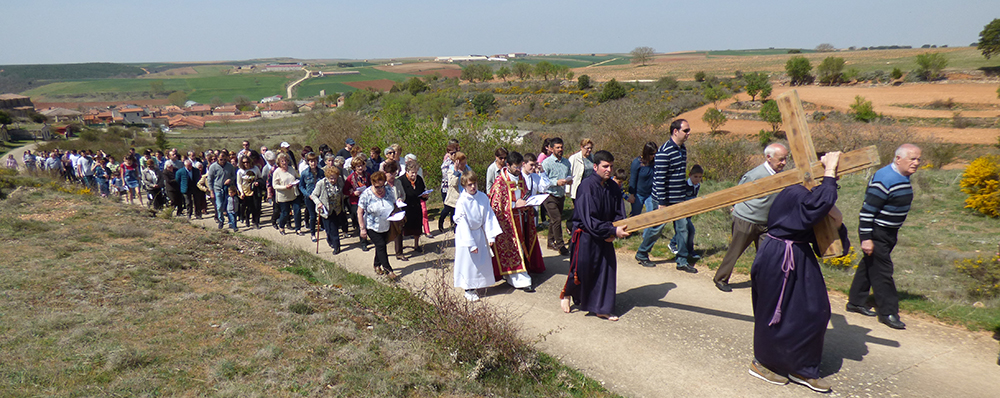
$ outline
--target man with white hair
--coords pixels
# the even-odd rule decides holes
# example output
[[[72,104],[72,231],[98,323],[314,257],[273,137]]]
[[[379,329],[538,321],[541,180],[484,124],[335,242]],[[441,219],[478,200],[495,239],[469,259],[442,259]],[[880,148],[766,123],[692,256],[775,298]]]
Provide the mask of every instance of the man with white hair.
[[[921,149],[913,144],[903,144],[896,150],[893,162],[877,171],[868,184],[863,205],[859,215],[859,233],[863,257],[856,271],[849,293],[849,298],[846,310],[868,316],[878,316],[879,321],[894,329],[904,329],[905,325],[898,317],[898,296],[893,277],[894,268],[890,255],[897,242],[897,233],[907,216],[913,197],[913,192],[909,177],[918,170],[921,162]],[[872,290],[877,312],[871,310],[868,301]]]
[[[724,292],[731,292],[732,288],[729,284],[729,280],[737,260],[751,244],[758,248],[764,235],[767,231],[767,221],[770,208],[777,193],[762,197],[749,200],[734,205],[732,209],[732,239],[725,255],[713,279],[717,288]],[[745,184],[781,172],[787,163],[788,149],[781,143],[772,143],[764,149],[765,162],[744,174],[737,184]]]

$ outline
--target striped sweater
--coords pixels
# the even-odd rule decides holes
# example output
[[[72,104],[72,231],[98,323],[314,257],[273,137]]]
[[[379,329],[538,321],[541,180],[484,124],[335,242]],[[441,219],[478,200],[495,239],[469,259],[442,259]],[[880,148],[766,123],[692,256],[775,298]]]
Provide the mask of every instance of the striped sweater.
[[[685,201],[687,192],[686,173],[687,151],[684,145],[679,146],[671,139],[660,147],[654,158],[654,169],[652,189],[652,195],[657,204],[665,206]]]
[[[913,192],[909,178],[899,173],[893,163],[880,169],[876,172],[867,186],[865,198],[859,216],[859,235],[861,240],[871,240],[874,226],[897,229],[901,227],[907,216],[913,196]]]

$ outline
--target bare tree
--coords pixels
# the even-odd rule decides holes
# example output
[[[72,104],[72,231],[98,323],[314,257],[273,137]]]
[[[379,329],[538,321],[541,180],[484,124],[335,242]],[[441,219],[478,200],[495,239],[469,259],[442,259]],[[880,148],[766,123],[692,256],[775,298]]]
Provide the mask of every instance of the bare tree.
[[[836,49],[832,44],[828,43],[822,43],[817,46],[815,50],[818,52],[831,52],[836,50]]]
[[[631,63],[636,64],[640,64],[643,66],[645,66],[647,62],[651,61],[655,51],[652,47],[644,46],[640,46],[642,47],[637,47],[630,52],[631,57]]]

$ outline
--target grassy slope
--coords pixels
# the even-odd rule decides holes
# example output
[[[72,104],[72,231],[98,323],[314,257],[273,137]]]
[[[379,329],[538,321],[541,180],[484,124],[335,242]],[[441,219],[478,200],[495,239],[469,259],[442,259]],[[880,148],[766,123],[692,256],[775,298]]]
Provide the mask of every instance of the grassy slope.
[[[0,203],[0,235],[7,255],[0,264],[0,364],[0,395],[7,397],[50,396],[316,396],[611,396],[593,381],[543,355],[537,359],[538,379],[485,370],[479,379],[468,379],[473,364],[454,361],[448,350],[432,342],[420,314],[428,315],[426,304],[401,289],[386,286],[300,251],[191,226],[187,221],[152,218],[141,208],[112,203],[87,195],[60,192],[50,188],[19,190]]]
[[[921,170],[913,178],[916,195],[906,222],[900,232],[898,245],[893,253],[895,268],[895,280],[901,296],[902,310],[924,313],[951,323],[966,325],[973,329],[1000,330],[1000,299],[983,300],[985,308],[976,308],[964,292],[968,277],[957,273],[953,266],[955,260],[994,253],[997,248],[997,238],[1000,234],[1000,223],[963,208],[966,195],[961,192],[958,183],[961,171]],[[704,251],[704,258],[698,261],[698,267],[706,266],[713,270],[718,267],[729,244],[731,221],[728,211],[717,210],[693,217],[696,230],[696,250]],[[840,181],[838,206],[843,212],[853,248],[860,254],[860,242],[857,235],[858,214],[864,194],[867,176],[856,174],[843,177]],[[846,294],[855,270],[824,266],[824,273],[829,289]],[[666,242],[672,234],[671,227],[663,230],[664,238],[654,247],[653,256],[672,258],[666,248]],[[752,247],[737,261],[736,271],[747,275],[755,253]],[[702,195],[730,187],[733,183],[706,182],[701,190]],[[624,241],[623,247],[630,251],[636,250],[642,238],[632,237]]]

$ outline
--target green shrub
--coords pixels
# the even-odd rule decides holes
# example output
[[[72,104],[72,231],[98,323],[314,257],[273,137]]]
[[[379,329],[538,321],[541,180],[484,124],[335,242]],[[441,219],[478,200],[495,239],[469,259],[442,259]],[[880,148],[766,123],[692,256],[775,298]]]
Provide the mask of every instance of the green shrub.
[[[942,72],[947,66],[948,61],[945,55],[941,53],[925,53],[916,56],[916,62],[918,65],[917,73],[922,80],[927,81],[932,81],[943,77]]]
[[[812,69],[810,61],[806,58],[802,56],[796,56],[789,59],[786,63],[785,68],[786,72],[791,80],[790,85],[807,85],[812,83],[814,78],[810,73]]]
[[[722,112],[715,108],[708,108],[701,119],[708,124],[712,133],[717,132],[719,128],[723,126],[727,121],[726,115]]]
[[[965,208],[970,208],[991,217],[1000,217],[1000,156],[993,155],[980,157],[973,161],[964,171],[960,185],[963,192],[969,195],[965,202]]]
[[[856,120],[864,122],[870,122],[881,117],[882,116],[874,112],[872,102],[870,101],[866,101],[864,97],[860,96],[855,96],[855,103],[850,105],[851,112]]]
[[[582,90],[586,90],[590,88],[591,88],[591,80],[589,76],[587,75],[582,75],[577,78],[577,85],[578,89]]]
[[[762,120],[770,124],[773,132],[777,132],[780,129],[783,119],[777,104],[774,100],[768,100],[762,106],[759,115]]]
[[[817,68],[817,73],[821,84],[830,85],[838,85],[844,81],[842,72],[846,61],[842,58],[830,56],[824,59],[821,64]]]
[[[472,104],[477,114],[482,115],[488,113],[495,108],[496,104],[496,100],[493,94],[488,92],[484,92],[476,95],[472,100]]]
[[[967,259],[956,261],[954,267],[960,273],[969,276],[968,285],[968,293],[975,298],[995,298],[1000,296],[1000,252],[991,258],[978,257],[973,259]]]
[[[891,70],[891,75],[892,79],[897,80],[903,77],[903,73],[898,67],[894,67],[892,71]]]
[[[704,82],[706,78],[706,73],[703,71],[697,71],[694,76],[694,80],[697,82]]]
[[[659,79],[654,85],[657,89],[664,90],[676,90],[679,86],[679,82],[674,78],[670,76],[664,76]],[[1000,90],[998,90],[998,96],[1000,96]]]
[[[626,96],[627,92],[624,86],[615,79],[611,79],[611,80],[604,84],[601,94],[599,96],[599,102],[605,102],[622,98]]]

